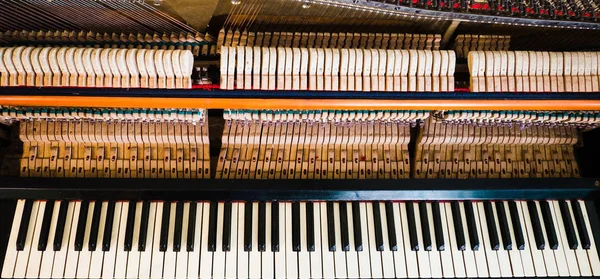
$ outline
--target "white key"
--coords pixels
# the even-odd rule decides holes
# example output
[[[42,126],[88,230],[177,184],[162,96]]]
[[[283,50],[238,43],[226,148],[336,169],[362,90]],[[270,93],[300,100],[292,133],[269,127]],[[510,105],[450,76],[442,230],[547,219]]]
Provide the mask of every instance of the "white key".
[[[280,202],[278,203],[279,215],[279,252],[276,252],[275,259],[274,258],[275,266],[275,278],[286,278],[286,257],[285,259],[286,253],[286,224],[285,220],[286,216],[286,208],[285,203]]]
[[[489,236],[487,220],[485,215],[484,202],[476,202],[478,213],[478,223],[479,233],[482,239],[480,250],[481,249],[485,252],[487,259],[488,265],[487,265],[490,278],[491,277],[501,277],[500,267],[498,259],[497,252],[492,250],[491,243]]]
[[[42,254],[42,251],[38,251],[37,247],[39,240],[44,213],[45,213],[46,201],[40,201],[38,206],[38,210],[33,235],[33,239],[30,245],[30,253],[28,262],[27,267],[26,277],[33,278],[37,278],[39,274]],[[32,211],[32,218],[34,214]]]
[[[188,253],[188,257],[187,274],[188,278],[198,278],[199,274],[199,269],[201,249],[201,237],[202,231],[203,203],[197,203],[194,200],[193,203],[196,203],[196,210],[194,232],[194,241],[193,250]]]
[[[592,269],[591,269],[587,251],[581,247],[581,245],[578,245],[577,249],[574,250],[577,260],[579,267],[579,269],[581,276],[592,276]],[[580,244],[579,237],[579,233],[576,226],[574,213],[573,212],[571,201],[566,201],[569,208],[569,212],[571,215],[571,220],[573,220],[574,231],[578,242]]]
[[[588,213],[585,202],[581,200],[577,201],[579,202],[588,233],[590,237],[590,245],[591,243],[590,249],[587,250],[590,263],[592,270],[593,276],[600,276],[600,259],[597,251],[597,247],[595,242],[594,235],[592,232],[591,227],[589,220]]]
[[[310,263],[310,257],[309,253],[307,249],[307,230],[306,226],[307,222],[306,215],[306,202],[299,202],[300,214],[300,242],[301,246],[300,252],[298,252],[298,272],[299,278],[310,278],[310,270],[311,272]],[[267,275],[262,277],[267,278]]]
[[[406,207],[408,206],[412,206],[412,203],[408,202],[404,202],[399,204],[399,208],[401,217],[402,225],[402,232],[404,245],[403,248],[405,252],[406,264],[407,270],[407,274],[409,278],[418,278],[419,274],[417,258],[417,251],[412,251],[410,241],[410,237],[409,233],[407,212]]]
[[[475,203],[471,203],[472,208],[476,226],[476,230],[478,233],[479,247],[477,250],[473,251],[475,258],[477,266],[477,272],[479,277],[488,277],[489,275],[488,267],[485,248],[483,246],[482,234],[481,229],[479,217],[479,212],[478,207]],[[470,235],[469,237],[469,242],[471,242]]]
[[[504,249],[504,244],[501,237],[500,232],[500,228],[498,216],[495,202],[491,202],[494,219],[496,225],[500,247],[497,251],[498,259],[500,268],[500,272],[502,277],[512,277],[512,272],[509,255],[508,256],[508,251]]]
[[[61,201],[54,201],[53,213],[50,225],[47,244],[46,251],[43,252],[40,271],[39,278],[49,278],[52,276],[52,272],[54,257],[53,243],[55,235],[58,218],[60,206]],[[8,249],[7,252],[8,255]]]
[[[72,202],[62,201],[68,203],[67,214],[65,220],[65,226],[63,234],[63,241],[62,239],[60,250],[55,252],[55,256],[53,266],[52,274],[52,278],[63,278],[64,276],[68,250],[69,238],[71,230],[71,224],[73,219],[73,215],[75,204]]]
[[[314,214],[313,212],[314,220],[314,233],[315,251],[311,252],[310,251],[311,271],[311,278],[323,278],[322,261],[322,252],[321,229],[321,203],[317,202],[313,202],[313,206]]]
[[[225,274],[226,278],[233,279],[237,277],[237,259],[238,249],[243,249],[243,247],[239,248],[238,247],[238,206],[239,204],[234,202],[231,206],[232,207],[231,222],[231,230],[230,251],[226,253]],[[190,264],[194,262],[191,260]],[[189,274],[188,277],[192,277]]]
[[[75,251],[75,247],[76,231],[77,231],[81,202],[77,201],[78,202],[74,202],[74,210],[69,240],[67,256],[66,261],[65,273],[64,277],[69,278],[76,278],[77,264],[79,255],[79,251]]]
[[[393,254],[389,246],[389,234],[387,224],[387,214],[384,201],[379,203],[380,211],[380,215],[384,247],[384,251],[380,252],[382,259],[382,265],[384,277],[389,278],[395,278],[395,268],[394,263]]]
[[[329,251],[328,233],[327,226],[327,202],[321,202],[321,226],[322,248],[322,258],[323,260],[322,264],[323,268],[323,278],[334,278],[335,276],[334,257],[333,252]]]
[[[176,263],[177,257],[176,252],[173,251],[174,236],[175,228],[176,210],[177,202],[172,202],[166,206],[170,206],[169,217],[168,232],[166,252],[165,250],[164,253],[163,278],[175,278],[175,273]]]
[[[417,257],[419,270],[419,274],[421,278],[431,278],[431,270],[430,266],[428,253],[425,249],[422,235],[421,219],[420,214],[418,203],[413,203],[406,206],[413,206],[415,215],[415,222],[418,242],[420,245],[419,250],[417,253]]]
[[[347,268],[347,273],[349,278],[358,278],[360,273],[359,272],[358,252],[356,250],[354,238],[353,214],[352,207],[352,202],[346,202],[347,212],[347,216],[341,216],[341,218],[347,217],[348,222],[349,246],[349,250],[346,254]]]
[[[89,249],[89,241],[92,222],[94,209],[96,204],[97,203],[93,201],[88,203],[88,212],[86,220],[87,220],[85,229],[82,249],[79,253],[79,259],[77,273],[77,278],[89,278],[89,273],[91,261],[91,252]]]
[[[120,224],[121,211],[122,207],[122,202],[116,202],[115,207],[113,223],[111,235],[110,247],[109,251],[105,252],[103,267],[102,278],[114,278],[114,275],[116,263],[117,250]]]
[[[395,268],[396,278],[407,278],[407,267],[405,255],[404,245],[404,238],[402,226],[407,225],[402,222],[400,211],[400,203],[392,203],[393,210],[393,214],[397,243],[397,251],[393,252]]]
[[[102,251],[103,235],[106,221],[106,217],[108,205],[108,202],[98,203],[98,206],[101,206],[101,210],[99,223],[98,230],[98,234],[95,251],[91,252],[91,260],[89,274],[89,278],[100,278],[102,273],[103,265],[104,252]]]
[[[212,278],[212,267],[213,253],[208,250],[208,237],[210,213],[210,203],[206,201],[203,205],[202,229],[201,240],[202,242],[198,243],[200,250],[201,255],[200,256],[199,278]]]
[[[143,202],[137,202],[135,205],[134,225],[133,230],[131,251],[129,252],[127,262],[127,267],[126,278],[138,278],[139,264],[140,254],[138,244],[139,246],[139,237],[141,222],[143,206]]]
[[[530,250],[534,265],[534,269],[537,277],[546,277],[547,275],[543,254],[541,250],[538,250],[536,244],[534,236],[532,224],[530,218],[528,206],[526,201],[520,201],[521,206],[523,223],[525,224],[524,229],[524,234],[527,238],[529,245],[527,246]]]
[[[373,212],[373,207],[372,203],[366,203],[366,216],[367,222],[362,224],[367,226],[369,242],[369,249],[371,264],[371,271],[372,277],[379,278],[383,278],[383,270],[380,252],[376,248],[375,234]]]
[[[152,263],[152,254],[154,250],[154,240],[156,217],[158,202],[151,202],[149,208],[148,221],[148,225],[146,237],[145,250],[142,252],[140,252],[139,271],[139,278],[149,278],[151,273]],[[155,244],[158,245],[158,243]]]
[[[548,276],[558,276],[557,264],[555,260],[554,251],[548,247],[550,245],[546,245],[545,249],[542,252],[544,259]],[[549,243],[548,240],[545,229],[545,225],[539,202],[540,201],[535,201],[536,206],[538,213],[540,223],[542,230],[543,236],[545,240],[545,243]]]
[[[259,225],[258,218],[259,214],[258,206],[258,202],[253,202],[252,205],[253,209],[252,214],[252,251],[249,252],[249,278],[261,278],[261,252],[258,251],[258,230],[259,232],[258,223]]]
[[[185,202],[183,205],[182,219],[181,240],[180,251],[176,253],[177,255],[177,267],[175,271],[175,278],[187,278],[188,263],[187,240],[189,220],[190,204],[189,202]]]
[[[271,210],[272,202],[266,202],[265,205],[265,242],[266,246],[264,252],[261,252],[262,256],[262,278],[274,278],[274,253],[272,250],[271,232],[272,218]]]
[[[23,199],[19,199],[17,203],[13,220],[10,234],[2,270],[1,277],[4,278],[12,278],[14,271],[18,252],[16,246],[19,228],[23,213],[24,206],[26,201]],[[53,239],[49,238],[49,244],[52,244]],[[49,250],[51,251],[51,245]]]
[[[285,206],[286,207],[285,214],[286,215],[285,222],[285,228],[287,237],[286,238],[286,251],[285,249],[286,257],[286,266],[287,278],[298,278],[298,261],[297,252],[292,251],[292,237],[291,239],[292,231],[292,203],[286,201]]]
[[[559,248],[558,250],[563,252],[564,260],[568,267],[567,271],[569,276],[580,276],[577,258],[574,251],[570,249],[567,238],[564,226],[564,222],[561,213],[559,203],[558,201],[549,201],[553,216],[553,220],[558,230],[557,232],[557,236],[559,243]]]
[[[217,220],[216,243],[215,251],[213,253],[213,261],[212,274],[213,278],[224,278],[225,274],[225,266],[224,266],[226,258],[225,253],[222,248],[223,246],[223,237],[224,215],[224,202],[218,202]]]
[[[479,265],[475,262],[475,257],[470,241],[468,230],[467,220],[465,210],[465,206],[464,202],[459,202],[459,206],[462,224],[463,232],[464,230],[465,244],[465,250],[461,252],[463,252],[463,256],[467,277],[478,277],[478,272],[477,268]]]
[[[518,214],[520,224],[524,238],[524,249],[520,251],[521,258],[523,267],[524,275],[528,277],[532,277],[536,276],[533,257],[531,251],[532,246],[530,246],[528,239],[527,230],[525,226],[524,217],[520,202],[516,200],[516,206]]]
[[[432,205],[430,202],[426,203],[428,217],[428,221],[430,228],[430,238],[432,241],[432,250],[428,252],[430,261],[431,269],[431,273],[432,277],[437,278],[442,278],[443,276],[441,258],[440,252],[438,250],[435,233]]]
[[[450,242],[450,238],[448,230],[448,227],[446,215],[446,203],[440,203],[439,205],[441,222],[444,241],[444,250],[440,252],[441,261],[442,265],[443,276],[447,278],[454,277],[454,269],[452,259],[452,254]]]
[[[348,276],[346,276],[347,270],[345,253],[342,249],[341,240],[341,229],[339,204],[340,203],[336,202],[333,204],[334,214],[335,237],[336,243],[336,250],[337,251],[333,252],[334,256],[335,274],[336,278],[344,278]]]
[[[510,213],[508,201],[504,201],[503,203],[509,229],[510,237],[513,241],[512,249],[508,251],[511,262],[513,275],[515,277],[521,277],[525,276],[524,273],[520,252],[517,247],[516,240],[512,223],[512,219]]]
[[[17,256],[16,265],[14,271],[14,278],[24,278],[27,273],[27,267],[30,253],[32,249],[32,244],[36,225],[37,217],[39,206],[40,201],[33,201],[32,204],[32,208],[31,212],[23,251],[18,251]]]
[[[129,202],[121,202],[121,212],[120,221],[117,227],[119,231],[118,237],[113,240],[117,242],[117,249],[114,276],[118,278],[125,278],[127,269],[128,252],[126,252],[124,247],[126,230],[128,218],[129,206]]]
[[[366,204],[363,202],[359,202],[359,214],[361,229],[360,233],[362,237],[362,246],[363,250],[358,252],[359,270],[359,274],[361,278],[371,278],[370,248],[369,241],[367,221],[366,212]],[[322,206],[322,212],[324,209]]]
[[[154,229],[152,251],[152,262],[150,276],[152,278],[162,278],[163,271],[164,257],[164,253],[160,251],[160,240],[162,221],[163,209],[165,206],[169,206],[169,203],[163,202],[158,202],[156,208],[155,220]]]
[[[245,204],[241,202],[238,206],[238,244],[237,242],[238,250],[238,257],[237,261],[238,265],[237,271],[238,273],[237,278],[248,278],[248,263],[249,261],[248,256],[248,252],[244,251],[244,247],[245,215]],[[285,208],[283,202],[280,206],[280,215],[283,214],[282,207]],[[285,227],[285,223],[281,223],[284,229]],[[286,230],[283,230],[284,235]]]

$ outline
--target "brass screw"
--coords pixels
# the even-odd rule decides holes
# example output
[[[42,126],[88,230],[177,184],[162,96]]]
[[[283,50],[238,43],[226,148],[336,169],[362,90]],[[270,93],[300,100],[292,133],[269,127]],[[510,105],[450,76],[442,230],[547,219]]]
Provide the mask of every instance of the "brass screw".
[[[596,187],[600,187],[600,181],[595,181],[595,185]]]

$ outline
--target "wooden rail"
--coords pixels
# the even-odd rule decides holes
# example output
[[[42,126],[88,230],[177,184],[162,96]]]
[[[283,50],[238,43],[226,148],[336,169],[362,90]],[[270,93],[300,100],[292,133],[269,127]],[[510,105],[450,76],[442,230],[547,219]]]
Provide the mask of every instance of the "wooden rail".
[[[487,110],[577,110],[596,111],[600,110],[600,100],[455,100],[451,99],[423,100],[416,99],[398,100],[364,99],[304,99],[296,98],[292,99],[260,98],[186,98],[164,97],[104,97],[82,96],[43,96],[14,95],[10,96],[0,96],[0,106],[60,107],[97,107],[120,108],[195,108],[218,109],[327,109],[354,110]]]

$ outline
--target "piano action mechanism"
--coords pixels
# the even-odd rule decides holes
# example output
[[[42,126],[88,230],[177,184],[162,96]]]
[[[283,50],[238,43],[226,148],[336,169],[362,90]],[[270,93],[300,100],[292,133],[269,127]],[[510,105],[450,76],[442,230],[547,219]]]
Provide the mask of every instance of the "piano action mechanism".
[[[600,114],[600,47],[598,3],[593,0],[557,1],[404,0],[396,1],[337,0],[75,1],[56,0],[49,2],[22,0],[0,4],[0,190],[0,261],[1,278],[397,278],[600,277],[600,239],[598,149]]]

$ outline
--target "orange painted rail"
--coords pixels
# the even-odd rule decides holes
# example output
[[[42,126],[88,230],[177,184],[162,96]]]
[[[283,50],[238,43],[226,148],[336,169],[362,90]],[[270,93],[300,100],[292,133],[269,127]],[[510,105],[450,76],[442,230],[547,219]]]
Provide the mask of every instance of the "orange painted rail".
[[[413,99],[409,100],[338,99],[283,99],[239,98],[170,98],[148,97],[100,97],[78,96],[16,96],[0,96],[0,106],[62,107],[91,107],[114,108],[170,108],[243,109],[313,109],[384,110],[573,110],[600,111],[600,100],[417,100]]]

